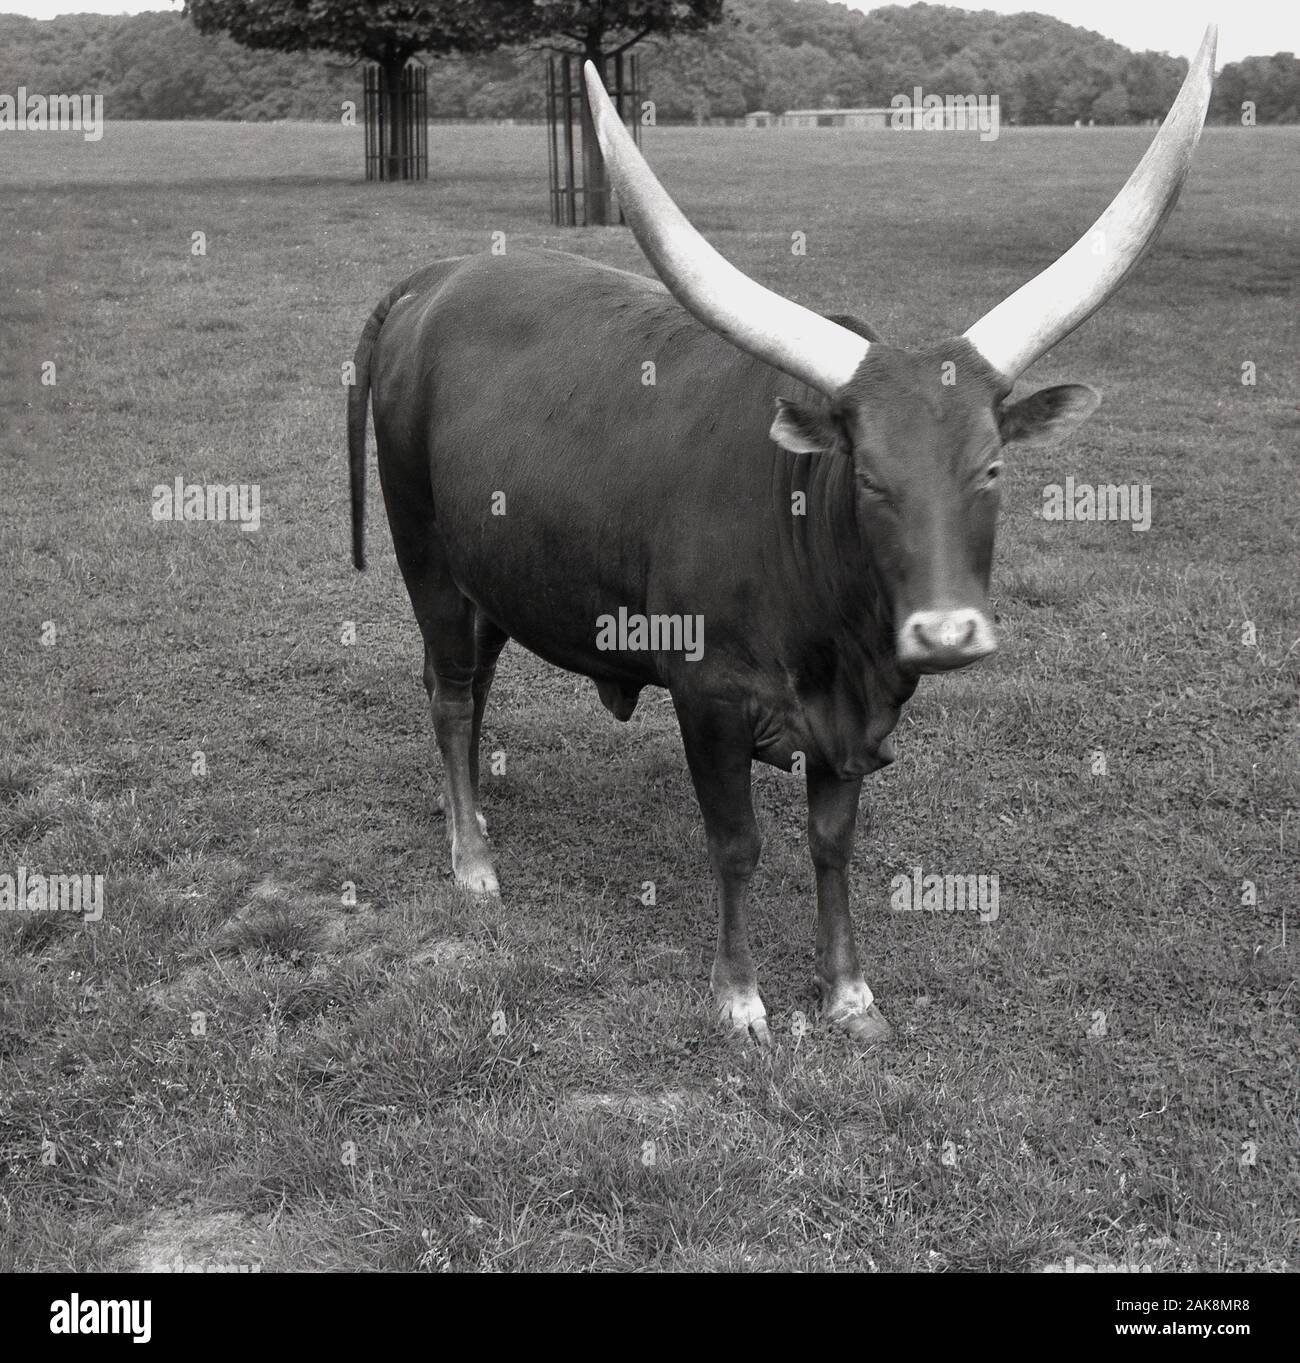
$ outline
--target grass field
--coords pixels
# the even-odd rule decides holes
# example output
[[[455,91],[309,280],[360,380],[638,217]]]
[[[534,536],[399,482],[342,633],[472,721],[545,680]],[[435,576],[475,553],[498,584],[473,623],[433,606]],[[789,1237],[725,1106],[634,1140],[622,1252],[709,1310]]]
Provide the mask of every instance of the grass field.
[[[716,923],[703,834],[666,695],[648,692],[630,725],[613,723],[588,683],[507,648],[485,727],[507,767],[484,791],[504,897],[475,903],[451,887],[417,630],[395,566],[372,470],[370,572],[354,574],[347,550],[343,364],[377,298],[409,271],[442,255],[545,243],[644,270],[626,231],[548,229],[542,129],[437,128],[427,185],[365,186],[358,133],[318,126],[112,125],[97,145],[70,133],[4,139],[0,556],[0,868],[104,874],[104,914],[0,913],[0,1269],[255,1265],[271,1268],[717,1268],[1040,1269],[1075,1262],[1174,1268],[1282,1268],[1294,1255],[1300,1185],[1295,1106],[1297,526],[1297,130],[1210,130],[1162,244],[1107,308],[1032,370],[1028,387],[1075,379],[1103,389],[1104,407],[1068,446],[1009,457],[993,592],[1003,648],[980,668],[923,683],[898,732],[899,762],[868,782],[852,886],[868,979],[899,1034],[889,1047],[861,1053],[816,1020],[811,973],[813,900],[801,781],[755,769],[765,854],[754,888],[756,956],[776,1044],[766,1054],[715,1035],[706,981]],[[805,304],[862,315],[904,345],[959,331],[1082,234],[1141,155],[1149,130],[1004,131],[1002,138],[648,129],[645,150],[697,225],[741,268]],[[890,878],[913,868],[1000,876],[998,920],[889,911]],[[186,481],[261,485],[261,530],[154,521],[152,487]],[[1043,488],[1066,480],[1151,485],[1152,528],[1043,520]]]

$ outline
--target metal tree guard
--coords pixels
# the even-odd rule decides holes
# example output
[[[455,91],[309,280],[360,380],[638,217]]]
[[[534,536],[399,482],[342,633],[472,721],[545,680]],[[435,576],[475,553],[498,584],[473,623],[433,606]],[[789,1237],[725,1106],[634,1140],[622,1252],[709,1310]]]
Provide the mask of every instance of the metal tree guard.
[[[549,57],[547,73],[547,111],[551,221],[556,226],[579,226],[578,200],[582,200],[581,223],[586,226],[590,221],[588,190],[582,171],[580,152],[575,158],[575,128],[581,121],[582,56],[574,53],[559,53]],[[628,124],[638,147],[641,141],[639,61],[637,55],[617,53],[613,58],[610,97],[621,119]],[[618,222],[625,222],[620,208]]]
[[[418,61],[407,64],[402,70],[400,80],[400,101],[395,105],[397,115],[395,124],[383,97],[382,68],[377,64],[368,64],[364,69],[364,115],[366,180],[424,180],[428,173],[427,129],[428,125],[427,68]]]

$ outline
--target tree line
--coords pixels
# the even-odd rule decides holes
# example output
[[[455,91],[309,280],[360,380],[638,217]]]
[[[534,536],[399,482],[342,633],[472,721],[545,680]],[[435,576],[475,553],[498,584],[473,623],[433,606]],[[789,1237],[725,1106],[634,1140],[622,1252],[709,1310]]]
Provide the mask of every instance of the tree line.
[[[920,85],[929,93],[998,94],[1004,121],[1026,124],[1131,123],[1161,118],[1177,91],[1186,64],[1161,53],[1133,53],[1108,38],[1039,14],[995,15],[926,4],[890,7],[865,14],[825,0],[727,0],[720,21],[701,31],[649,37],[641,43],[643,81],[661,122],[735,118],[759,108],[778,113],[797,107],[887,106],[892,96]],[[0,60],[4,91],[102,92],[107,117],[137,119],[338,119],[343,100],[357,100],[362,76],[356,63],[327,53],[251,50],[223,34],[204,34],[180,14],[155,12],[132,16],[68,15],[47,22],[0,14]],[[543,118],[545,49],[537,41],[480,55],[431,59],[428,109],[435,118]],[[1248,100],[1259,123],[1300,122],[1300,61],[1288,52],[1226,64],[1216,83],[1210,119],[1238,124]]]

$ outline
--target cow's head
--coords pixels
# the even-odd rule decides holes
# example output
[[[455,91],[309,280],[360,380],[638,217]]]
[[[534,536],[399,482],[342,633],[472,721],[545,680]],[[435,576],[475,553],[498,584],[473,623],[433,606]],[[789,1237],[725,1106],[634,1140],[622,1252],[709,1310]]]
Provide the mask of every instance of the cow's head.
[[[908,353],[875,341],[852,378],[828,403],[779,399],[770,435],[777,444],[790,451],[852,460],[856,518],[895,623],[898,662],[909,671],[936,672],[964,666],[995,651],[996,643],[987,596],[1000,497],[1000,478],[1005,447],[1014,443],[1042,443],[1059,437],[1084,420],[1101,400],[1093,388],[1073,384],[1044,389],[1016,403],[1007,403],[1007,386],[965,339],[955,338],[921,353]]]
[[[618,117],[590,63],[584,72],[596,128],[625,217],[662,281],[689,312],[737,346],[824,394],[823,404],[780,399],[771,430],[772,440],[789,451],[852,459],[857,519],[892,608],[899,664],[917,673],[946,670],[976,661],[996,648],[987,595],[998,505],[1001,456],[1007,446],[1056,440],[1084,420],[1101,400],[1095,390],[1075,383],[1041,390],[1013,403],[1008,401],[1016,377],[1105,302],[1156,238],[1180,191],[1204,122],[1214,75],[1215,29],[1210,26],[1161,131],[1109,208],[1077,244],[958,337],[921,352],[905,352],[864,336],[762,287],[729,264],[696,232],[653,175]]]

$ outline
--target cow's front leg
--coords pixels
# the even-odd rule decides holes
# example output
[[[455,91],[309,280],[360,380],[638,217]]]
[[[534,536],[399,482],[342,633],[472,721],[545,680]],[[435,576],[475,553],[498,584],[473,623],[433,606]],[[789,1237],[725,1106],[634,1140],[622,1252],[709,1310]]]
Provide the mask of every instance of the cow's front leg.
[[[736,1033],[750,1035],[762,1045],[769,1042],[765,1008],[758,992],[756,974],[748,937],[747,906],[749,885],[761,853],[761,840],[753,811],[750,780],[752,736],[733,710],[720,708],[686,713],[680,705],[678,711],[687,760],[703,816],[711,863],[719,891],[719,930],[711,980],[720,1025]]]
[[[809,844],[815,871],[818,920],[817,925],[815,965],[823,1012],[829,1021],[865,1045],[888,1038],[893,1030],[873,1001],[872,991],[866,984],[855,941],[848,899],[848,870],[852,857],[855,827],[862,779],[843,780],[828,775],[810,773],[807,779]]]

